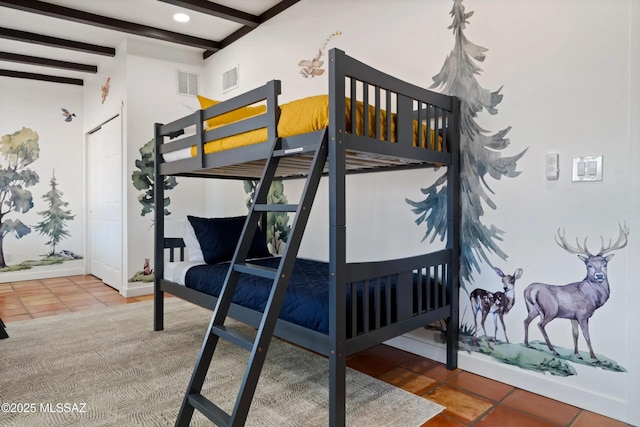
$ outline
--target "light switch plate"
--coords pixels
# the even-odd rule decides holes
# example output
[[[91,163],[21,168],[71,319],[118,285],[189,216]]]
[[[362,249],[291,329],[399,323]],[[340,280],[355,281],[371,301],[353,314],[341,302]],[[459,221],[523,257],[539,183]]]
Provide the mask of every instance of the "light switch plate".
[[[594,155],[592,156],[578,156],[573,158],[573,166],[572,181],[602,181],[603,177],[603,155]]]
[[[559,156],[556,152],[552,154],[547,154],[546,159],[546,180],[557,180],[559,176]]]

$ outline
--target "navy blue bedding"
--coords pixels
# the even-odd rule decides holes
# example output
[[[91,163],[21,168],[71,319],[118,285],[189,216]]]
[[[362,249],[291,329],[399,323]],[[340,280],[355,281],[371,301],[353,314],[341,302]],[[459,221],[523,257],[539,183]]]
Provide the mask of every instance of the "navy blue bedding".
[[[279,317],[284,320],[323,333],[328,333],[329,292],[328,288],[329,278],[329,264],[322,262],[298,258],[295,264],[291,280],[288,286]],[[218,297],[229,267],[229,263],[221,263],[193,267],[186,273],[186,286],[190,288]],[[245,307],[263,312],[272,282],[268,279],[242,274],[239,280],[233,302]],[[273,257],[250,261],[253,264],[274,268],[278,267],[280,257]],[[351,293],[347,291],[347,334],[350,335],[351,327]],[[363,284],[358,286],[358,300],[362,301]],[[370,301],[373,301],[373,286],[369,286]],[[381,318],[385,320],[386,312],[382,306]],[[370,322],[374,322],[373,310],[370,312]],[[360,313],[357,320],[359,328],[362,321]],[[382,285],[381,295],[384,302],[384,289]]]

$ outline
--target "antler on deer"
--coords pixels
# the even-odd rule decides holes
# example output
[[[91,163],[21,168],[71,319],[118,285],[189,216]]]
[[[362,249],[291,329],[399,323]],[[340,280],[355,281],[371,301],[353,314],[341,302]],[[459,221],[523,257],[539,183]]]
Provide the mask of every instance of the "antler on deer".
[[[594,256],[589,251],[586,245],[587,239],[586,237],[582,246],[580,244],[577,237],[576,240],[577,248],[570,245],[566,240],[566,235],[564,230],[559,229],[555,240],[557,244],[568,252],[572,254],[584,255],[589,256]]]
[[[596,256],[602,256],[613,251],[624,248],[627,244],[627,237],[629,233],[629,229],[625,222],[624,228],[620,223],[619,226],[620,231],[616,242],[612,246],[610,238],[608,246],[604,246],[604,239],[601,235],[601,250],[595,255],[588,250],[587,245],[587,240],[586,236],[582,245],[581,245],[577,237],[576,242],[577,248],[567,243],[566,238],[565,231],[559,229],[556,238],[556,243],[568,252],[574,254],[589,256],[589,257]]]
[[[624,248],[627,244],[628,240],[627,239],[629,232],[629,228],[625,222],[624,227],[619,224],[619,235],[616,242],[612,246],[610,238],[609,243],[605,248],[604,244],[604,240],[602,239],[601,249],[598,254],[599,256],[603,256],[608,253],[612,252],[616,250]]]

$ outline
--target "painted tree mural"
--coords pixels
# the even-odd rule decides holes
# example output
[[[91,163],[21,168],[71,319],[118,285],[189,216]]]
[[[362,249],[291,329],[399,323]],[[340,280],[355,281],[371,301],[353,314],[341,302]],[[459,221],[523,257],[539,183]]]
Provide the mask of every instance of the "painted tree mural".
[[[142,205],[141,217],[149,213],[153,212],[154,206],[155,183],[154,176],[154,140],[150,140],[138,150],[141,155],[141,159],[135,161],[135,165],[138,169],[132,173],[133,186],[140,191],[144,191],[144,193],[138,196],[138,200]],[[171,176],[165,176],[163,183],[165,190],[170,190],[176,187],[178,183],[175,177]],[[170,203],[170,197],[164,197],[164,215],[170,215],[170,211],[166,208]]]
[[[34,227],[41,235],[49,236],[49,240],[45,243],[51,247],[50,255],[56,255],[56,246],[62,240],[70,235],[66,227],[66,222],[74,219],[76,215],[72,215],[70,210],[65,210],[69,203],[62,200],[63,193],[58,190],[54,171],[53,176],[50,182],[51,190],[42,196],[47,202],[49,207],[46,211],[37,212],[45,219],[39,223]]]
[[[266,237],[268,246],[271,253],[276,254],[281,254],[288,239],[288,235],[290,231],[289,216],[287,212],[267,212],[267,221]],[[277,180],[273,182],[267,195],[267,204],[287,204],[287,198],[284,192],[284,186],[282,180]],[[258,181],[250,180],[244,180],[244,188],[247,195],[246,204],[248,208],[251,206]]]
[[[31,232],[31,228],[17,219],[6,218],[11,212],[26,213],[33,207],[33,198],[31,193],[27,188],[39,183],[39,177],[37,173],[27,167],[39,158],[39,135],[31,129],[23,127],[20,131],[11,134],[3,135],[0,141],[0,153],[7,163],[0,165],[0,268],[7,267],[4,254],[4,238],[11,233],[18,239],[23,237]]]
[[[484,204],[494,210],[498,207],[489,195],[494,193],[487,181],[488,176],[499,181],[503,176],[514,178],[520,174],[516,169],[518,160],[523,156],[526,150],[512,157],[504,157],[499,153],[511,143],[506,136],[510,130],[510,126],[492,135],[476,123],[475,118],[484,108],[491,115],[497,114],[496,106],[502,101],[501,88],[493,92],[481,87],[476,78],[482,70],[474,63],[484,61],[487,49],[470,42],[463,32],[473,12],[466,13],[462,0],[455,0],[451,13],[453,21],[449,28],[453,30],[455,42],[452,52],[446,59],[440,72],[433,78],[434,82],[431,88],[441,88],[443,93],[459,97],[461,101],[461,173],[462,233],[461,275],[464,283],[471,280],[474,269],[479,272],[481,259],[491,266],[488,254],[492,253],[505,260],[508,255],[497,245],[502,238],[503,231],[493,225],[486,225],[480,220],[484,214]],[[427,197],[420,201],[405,200],[413,207],[412,211],[418,215],[417,224],[426,224],[426,230],[423,241],[431,235],[432,242],[438,234],[443,241],[446,233],[446,179],[444,175],[432,185],[421,190]]]

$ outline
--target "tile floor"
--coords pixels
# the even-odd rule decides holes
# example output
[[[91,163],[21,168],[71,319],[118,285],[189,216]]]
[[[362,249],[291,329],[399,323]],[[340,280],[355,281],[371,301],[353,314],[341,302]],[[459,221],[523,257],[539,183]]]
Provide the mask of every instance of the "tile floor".
[[[490,427],[570,426],[575,427],[620,427],[626,424],[498,382],[460,370],[448,371],[443,364],[384,345],[380,345],[349,358],[348,364],[353,368],[441,404],[448,409],[426,423],[422,427],[460,427],[467,426]],[[7,324],[10,335],[12,321],[24,320],[74,311],[91,310],[112,305],[132,303],[152,299],[151,295],[127,299],[95,277],[87,275],[7,283],[0,284],[0,318]]]

